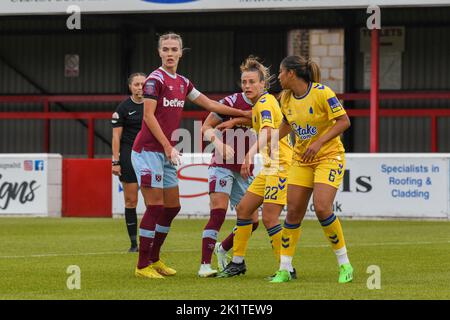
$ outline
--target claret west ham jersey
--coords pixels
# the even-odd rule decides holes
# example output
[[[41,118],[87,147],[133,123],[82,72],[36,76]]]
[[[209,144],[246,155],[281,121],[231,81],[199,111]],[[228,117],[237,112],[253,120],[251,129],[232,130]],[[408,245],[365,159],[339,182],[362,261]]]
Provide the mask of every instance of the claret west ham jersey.
[[[179,127],[186,98],[194,100],[201,94],[188,79],[178,74],[173,75],[169,73],[161,67],[149,74],[143,86],[144,98],[157,100],[157,104],[155,112],[155,116],[162,130],[166,137],[171,143],[173,147],[178,142],[171,140],[172,133]],[[143,120],[141,129],[136,138],[133,147],[134,152],[150,151],[153,152],[165,152]]]
[[[216,153],[214,153],[211,162],[211,166],[216,167],[223,167],[239,173],[244,159],[249,150],[251,145],[256,142],[257,138],[251,127],[241,126],[239,127],[234,127],[232,132],[227,130],[223,132],[222,142],[227,144],[232,143],[231,147],[234,149],[235,152],[233,161],[227,161],[223,159],[216,159]],[[221,100],[219,102],[227,106],[245,111],[252,110],[252,102],[246,97],[244,93],[235,93],[235,94],[228,96]],[[233,118],[232,116],[219,115],[215,115],[225,122]],[[227,133],[234,133],[234,139],[227,138]]]

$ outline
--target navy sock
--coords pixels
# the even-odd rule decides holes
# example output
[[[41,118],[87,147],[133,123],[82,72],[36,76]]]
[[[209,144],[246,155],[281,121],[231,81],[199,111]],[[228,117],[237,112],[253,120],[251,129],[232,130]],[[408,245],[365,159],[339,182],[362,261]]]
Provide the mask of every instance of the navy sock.
[[[128,233],[132,246],[135,247],[137,246],[137,217],[136,208],[125,208],[125,220],[127,227]]]

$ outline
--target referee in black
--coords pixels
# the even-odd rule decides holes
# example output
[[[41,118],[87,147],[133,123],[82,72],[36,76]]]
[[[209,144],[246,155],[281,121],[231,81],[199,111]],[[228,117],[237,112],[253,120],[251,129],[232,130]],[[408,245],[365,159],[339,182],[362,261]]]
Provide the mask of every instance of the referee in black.
[[[131,244],[129,252],[138,252],[137,237],[137,215],[136,210],[138,198],[138,185],[134,170],[131,161],[131,156],[132,146],[136,136],[140,130],[143,118],[143,105],[144,101],[143,94],[143,87],[146,77],[144,73],[133,73],[128,79],[128,84],[131,96],[121,103],[118,106],[112,117],[112,125],[113,129],[112,140],[112,174],[118,176],[122,184],[124,192],[125,208],[125,219]]]

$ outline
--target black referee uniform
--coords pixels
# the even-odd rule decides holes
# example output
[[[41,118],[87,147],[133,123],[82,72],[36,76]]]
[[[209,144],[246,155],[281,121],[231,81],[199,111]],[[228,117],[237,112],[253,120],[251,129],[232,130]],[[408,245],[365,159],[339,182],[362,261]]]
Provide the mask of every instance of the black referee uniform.
[[[131,153],[133,144],[136,137],[141,128],[143,117],[143,103],[139,104],[135,103],[130,97],[121,103],[117,108],[115,113],[113,114],[112,123],[113,128],[119,127],[123,128],[120,144],[120,154],[119,158],[121,169],[121,176],[119,177],[120,181],[127,183],[137,183],[137,179],[131,162]]]
[[[111,120],[113,128],[122,127],[122,133],[120,141],[119,159],[121,168],[121,174],[119,177],[120,181],[126,183],[137,183],[137,179],[132,165],[131,158],[132,147],[135,139],[139,131],[140,131],[143,118],[143,103],[139,104],[135,103],[130,97],[119,104]],[[136,208],[125,208],[125,220],[131,243],[131,246],[128,252],[138,252],[137,239],[137,217]]]

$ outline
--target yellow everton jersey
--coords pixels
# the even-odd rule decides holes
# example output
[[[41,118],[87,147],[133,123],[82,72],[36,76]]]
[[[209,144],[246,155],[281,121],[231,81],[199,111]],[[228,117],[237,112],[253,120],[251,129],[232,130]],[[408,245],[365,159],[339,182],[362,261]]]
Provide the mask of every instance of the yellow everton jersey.
[[[281,99],[281,107],[283,115],[295,133],[296,141],[294,151],[294,160],[301,162],[301,158],[308,146],[327,132],[335,123],[334,119],[347,113],[333,91],[326,86],[319,83],[310,83],[307,92],[301,97],[295,97],[291,91],[283,92]],[[338,136],[323,145],[317,154],[314,162],[323,160],[325,158],[329,158],[345,151],[339,136]]]
[[[252,128],[259,134],[264,127],[268,127],[278,129],[283,120],[283,115],[277,100],[272,94],[264,93],[258,100],[252,109]],[[274,151],[269,157],[269,146],[266,146],[260,153],[262,154],[264,161],[264,174],[276,174],[285,172],[288,170],[292,160],[292,147],[288,136],[280,141],[278,145],[278,152]]]

